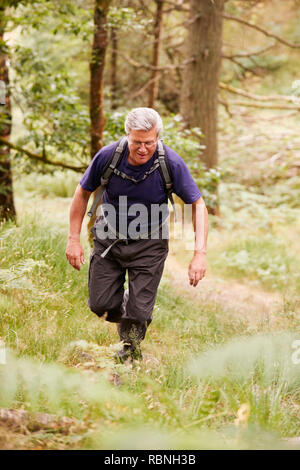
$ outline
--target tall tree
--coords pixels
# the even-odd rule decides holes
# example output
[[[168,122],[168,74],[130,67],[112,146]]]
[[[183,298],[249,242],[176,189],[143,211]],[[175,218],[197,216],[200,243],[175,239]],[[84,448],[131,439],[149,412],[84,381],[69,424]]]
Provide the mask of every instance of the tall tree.
[[[92,56],[90,64],[90,115],[91,125],[90,129],[91,135],[91,159],[103,145],[103,134],[105,123],[103,96],[105,59],[106,51],[108,43],[107,20],[107,15],[111,1],[112,0],[95,0],[94,17],[94,36],[92,50]],[[90,230],[94,223],[96,218],[96,213],[90,219],[87,225],[89,240],[92,244],[92,238]]]
[[[159,72],[157,68],[159,64],[159,60],[161,44],[161,40],[163,19],[163,10],[164,0],[155,0],[156,6],[156,13],[154,29],[154,41],[152,63],[153,68],[151,74],[150,81],[148,99],[148,106],[153,108],[156,100],[158,96],[159,76]]]
[[[117,107],[117,69],[118,47],[117,28],[113,26],[111,29],[111,38],[112,50],[111,55],[110,74],[110,78],[111,98],[111,109],[115,110]]]
[[[204,135],[204,143],[206,147],[201,155],[201,158],[208,168],[216,166],[218,160],[217,151],[217,117],[219,74],[221,62],[222,30],[222,16],[224,8],[224,0],[190,0],[190,17],[187,36],[185,45],[187,57],[192,57],[195,59],[187,64],[183,81],[181,99],[181,113],[187,127],[200,127]]]
[[[90,107],[91,129],[91,158],[102,146],[103,132],[105,124],[105,121],[103,105],[103,91],[104,75],[105,57],[108,41],[107,27],[106,26],[107,15],[111,0],[95,0],[94,13],[94,35],[92,49],[92,56],[90,64]]]
[[[11,108],[9,84],[9,74],[7,56],[8,47],[4,39],[5,26],[6,22],[5,13],[5,7],[1,5],[0,10],[0,81],[2,84],[2,92],[0,114],[0,136],[9,142],[11,131]],[[13,194],[12,177],[10,158],[10,148],[7,146],[2,144],[0,147],[0,220],[15,220],[16,216],[16,212],[14,204]]]

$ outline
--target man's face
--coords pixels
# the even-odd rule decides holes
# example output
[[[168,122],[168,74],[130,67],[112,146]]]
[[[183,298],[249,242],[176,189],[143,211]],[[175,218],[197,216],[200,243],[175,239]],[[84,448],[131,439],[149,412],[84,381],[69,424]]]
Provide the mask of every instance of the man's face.
[[[128,160],[130,164],[135,166],[143,164],[150,160],[156,150],[157,140],[158,139],[156,127],[155,127],[149,131],[139,130],[131,130],[127,137],[128,138],[129,154]]]

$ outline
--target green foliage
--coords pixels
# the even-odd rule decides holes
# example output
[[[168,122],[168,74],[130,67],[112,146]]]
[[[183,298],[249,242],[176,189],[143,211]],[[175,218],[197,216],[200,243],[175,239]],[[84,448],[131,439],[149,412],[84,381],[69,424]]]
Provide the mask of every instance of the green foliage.
[[[233,397],[236,393],[238,396],[243,408],[250,411],[243,426],[255,423],[271,428],[281,422],[284,427],[286,422],[282,414],[281,405],[286,400],[299,400],[299,366],[295,351],[297,335],[295,333],[281,332],[274,335],[260,335],[238,338],[216,348],[211,348],[194,358],[190,368],[191,372],[201,381],[206,381],[211,386],[216,387],[216,383],[222,384],[222,396]]]
[[[0,135],[3,135],[3,131],[4,133],[10,125],[11,127],[12,121],[10,112],[6,109],[1,107],[0,110]]]
[[[42,213],[41,208],[34,205],[32,214],[24,216],[19,227],[8,224],[2,226],[0,236],[0,250],[2,262],[1,273],[3,279],[1,296],[10,299],[17,298],[17,305],[10,309],[10,303],[4,302],[1,309],[0,330],[0,337],[4,338],[8,347],[12,346],[17,348],[18,353],[26,352],[44,360],[54,359],[59,355],[61,348],[73,340],[82,338],[80,331],[83,326],[82,320],[87,313],[85,281],[86,269],[81,270],[79,277],[71,267],[66,263],[65,252],[67,235],[58,217],[52,223],[46,207]],[[28,329],[28,321],[32,327],[30,333]],[[44,224],[47,216],[49,222]],[[72,318],[75,312],[77,319]],[[55,212],[57,216],[57,206]]]
[[[19,140],[18,144],[34,143],[36,153],[45,153],[51,158],[57,154],[76,155],[79,161],[85,161],[88,157],[89,123],[89,116],[87,107],[82,105],[76,91],[74,76],[61,64],[51,64],[47,58],[42,56],[39,50],[35,51],[30,48],[17,46],[15,50],[14,68],[22,80],[20,84],[23,105],[25,106],[24,123],[28,132],[26,136]]]
[[[288,259],[279,254],[276,254],[270,257],[270,250],[266,249],[267,242],[271,240],[266,237],[261,242],[261,246],[259,246],[256,239],[251,240],[247,239],[245,249],[237,251],[240,246],[229,249],[220,257],[218,264],[223,264],[237,275],[240,275],[244,277],[252,277],[257,278],[263,283],[275,289],[285,289],[289,282],[290,274],[289,266],[287,264]],[[271,251],[278,253],[275,247]]]
[[[187,424],[187,429],[176,427],[176,432],[159,421],[152,423],[152,417],[145,423],[139,418],[143,412],[143,399],[134,397],[125,390],[118,390],[109,384],[98,374],[84,374],[55,364],[41,364],[27,358],[17,359],[11,354],[7,354],[7,366],[1,368],[0,373],[2,385],[0,392],[0,406],[13,408],[24,402],[32,418],[37,411],[52,413],[52,419],[67,416],[77,419],[75,423],[73,433],[77,431],[76,448],[105,449],[205,449],[288,448],[292,446],[280,440],[278,435],[264,430],[255,424],[244,430],[232,426],[216,431],[209,429],[201,430],[192,422]],[[48,433],[38,435],[39,443],[48,442],[50,446],[52,436],[60,434],[59,426],[49,429]],[[72,446],[74,435],[61,441],[66,447]],[[216,405],[221,397],[215,392],[215,397],[210,403]],[[155,407],[162,404],[155,400],[152,414],[156,414]]]
[[[294,96],[299,97],[300,95],[300,80],[294,80],[291,86],[290,93],[291,94]]]
[[[1,9],[10,8],[15,8],[21,5],[23,5],[27,3],[34,3],[34,0],[2,0],[1,5]]]
[[[91,409],[96,406],[98,416],[111,417],[124,403],[129,404],[131,400],[124,392],[121,394],[99,375],[87,376],[83,379],[82,374],[55,364],[40,364],[27,358],[17,359],[11,354],[7,354],[7,366],[1,368],[0,373],[2,386],[0,393],[0,406],[11,407],[21,401],[28,402],[30,411],[48,411],[55,412],[58,416],[69,415],[82,418],[85,408],[79,403],[88,403]]]
[[[23,1],[17,2],[17,7],[9,17],[11,27],[22,26],[31,30],[46,30],[50,28],[51,33],[55,35],[60,32],[69,36],[80,36],[82,41],[90,40],[93,29],[92,8],[83,8],[80,1],[66,1],[62,2],[59,0],[31,0]],[[29,3],[34,3],[34,9]]]
[[[125,130],[124,125],[126,116],[128,111],[123,109],[122,111],[118,111],[110,112],[106,113],[105,117],[106,121],[105,122],[105,127],[103,137],[104,141],[104,145],[108,145],[121,138],[125,134]]]
[[[273,187],[269,194],[259,194],[255,188],[245,189],[245,187],[236,183],[221,183],[219,190],[221,204],[220,208],[222,216],[216,223],[221,231],[218,237],[219,241],[212,250],[216,250],[217,255],[212,262],[215,269],[223,275],[245,279],[249,282],[262,285],[269,289],[283,292],[296,290],[300,289],[300,280],[297,267],[299,260],[297,246],[299,210],[289,207],[277,194]],[[226,230],[226,237],[221,233]]]
[[[275,56],[271,55],[265,56],[267,57],[254,56],[252,62],[251,60],[245,61],[243,65],[251,67],[252,66],[255,70],[255,67],[260,67],[265,69],[271,72],[275,71],[281,68],[285,67],[288,61],[287,57],[284,55],[277,55]]]
[[[265,196],[268,201],[269,207],[276,207],[291,208],[300,209],[300,176],[294,176],[284,180],[279,184],[274,187],[270,186],[264,189]]]
[[[46,154],[48,158],[53,160],[58,159],[75,163],[88,164],[90,158],[89,151],[89,127],[90,123],[88,107],[88,103],[82,101],[78,87],[78,75],[85,74],[86,63],[79,71],[74,68],[73,63],[75,54],[81,53],[83,40],[90,39],[93,28],[92,9],[83,8],[80,2],[65,2],[40,0],[35,2],[35,9],[26,2],[20,2],[15,10],[7,10],[8,31],[10,28],[13,40],[10,52],[12,73],[11,82],[11,89],[13,97],[13,105],[19,106],[22,111],[22,135],[17,142],[21,146],[25,146],[34,152],[41,155]],[[39,171],[45,171],[44,165],[29,161],[22,153],[16,152],[18,165],[24,167],[23,162],[26,161],[27,172],[38,167]],[[80,35],[80,39],[75,38]]]
[[[6,40],[5,42],[2,38],[0,41],[0,52],[1,54],[5,54],[5,55],[7,54],[9,49],[8,50],[8,46],[6,42]]]
[[[142,10],[138,11],[136,8],[124,7],[120,7],[120,5],[117,6],[110,6],[107,18],[107,26],[116,28],[120,31],[124,31],[127,35],[130,32],[136,32],[143,31],[153,24],[153,18],[147,18]]]
[[[47,266],[43,260],[35,260],[28,258],[18,264],[13,266],[8,269],[0,269],[0,285],[5,289],[28,289],[35,293],[39,292],[37,290],[30,281],[27,276],[30,275],[35,268],[46,268]]]
[[[299,370],[299,365],[293,362],[292,358],[294,350],[292,346],[297,337],[295,333],[280,332],[275,335],[256,335],[252,337],[246,337],[235,339],[224,345],[209,349],[195,358],[191,367],[192,372],[198,377],[202,379],[218,379],[222,378],[235,383],[243,383],[248,382],[249,387],[251,382],[258,383],[262,387],[267,387],[273,384],[284,386],[286,391],[295,392],[299,392],[300,382]]]
[[[27,176],[21,173],[17,167],[15,173],[19,174],[17,179],[15,176],[14,188],[23,194],[27,191],[34,194],[38,194],[43,197],[59,197],[68,198],[73,197],[75,190],[80,178],[78,174],[70,170],[61,171],[60,169],[48,174],[43,174],[31,172]]]
[[[185,161],[190,171],[202,194],[208,208],[212,210],[216,208],[218,204],[217,188],[221,178],[221,172],[219,168],[215,168],[207,169],[201,159],[202,148],[206,148],[201,144],[202,134],[200,128],[182,129],[182,121],[180,116],[174,116],[166,120],[163,137],[167,144],[179,154]]]

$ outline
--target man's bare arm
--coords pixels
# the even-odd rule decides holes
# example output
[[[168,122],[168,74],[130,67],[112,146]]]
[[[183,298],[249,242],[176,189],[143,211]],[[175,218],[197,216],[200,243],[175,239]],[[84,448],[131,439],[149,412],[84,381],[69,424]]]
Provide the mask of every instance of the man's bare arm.
[[[196,287],[199,281],[205,276],[206,270],[206,252],[208,232],[208,212],[204,201],[202,197],[195,201],[192,205],[192,209],[193,223],[195,235],[195,244],[194,255],[189,266],[188,275],[189,275],[190,285]]]
[[[82,247],[80,243],[80,235],[81,231],[82,223],[90,196],[91,192],[84,190],[78,183],[73,199],[70,209],[69,220],[69,229],[68,242],[66,250],[66,256],[69,262],[75,269],[80,270],[80,265],[84,263],[84,253]]]

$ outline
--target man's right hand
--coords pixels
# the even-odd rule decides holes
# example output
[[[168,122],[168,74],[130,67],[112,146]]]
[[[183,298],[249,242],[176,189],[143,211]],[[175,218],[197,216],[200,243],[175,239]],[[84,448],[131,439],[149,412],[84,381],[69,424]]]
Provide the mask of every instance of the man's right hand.
[[[85,264],[84,257],[84,252],[81,246],[80,241],[74,240],[69,240],[67,245],[66,252],[66,257],[69,262],[75,269],[80,270],[81,264]]]

